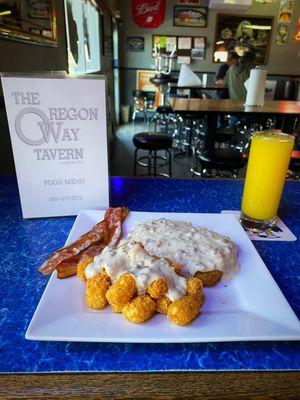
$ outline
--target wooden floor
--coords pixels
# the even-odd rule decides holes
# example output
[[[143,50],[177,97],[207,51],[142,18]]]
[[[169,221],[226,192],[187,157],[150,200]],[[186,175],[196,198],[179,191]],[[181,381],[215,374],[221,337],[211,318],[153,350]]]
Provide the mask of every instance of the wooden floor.
[[[207,372],[205,373],[160,373],[136,374],[132,373],[106,374],[46,374],[24,375],[0,375],[0,399],[43,399],[47,400],[58,399],[71,399],[75,400],[84,399],[125,399],[129,400],[142,399],[161,399],[165,400],[178,399],[251,399],[259,400],[270,399],[298,400],[300,396],[300,372]]]

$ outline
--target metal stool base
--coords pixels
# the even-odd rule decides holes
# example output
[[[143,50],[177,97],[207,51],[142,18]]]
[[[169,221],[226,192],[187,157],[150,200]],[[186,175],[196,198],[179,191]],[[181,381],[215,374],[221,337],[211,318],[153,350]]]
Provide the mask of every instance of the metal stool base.
[[[154,176],[171,177],[172,175],[171,171],[172,157],[170,150],[159,150],[166,152],[166,156],[157,155],[157,150],[148,150],[148,155],[138,157],[138,151],[141,149],[136,148],[134,155],[134,176],[137,176],[137,165],[148,169],[148,173],[140,175],[138,176],[149,176],[147,177]],[[158,169],[168,166],[168,173],[159,172]],[[148,162],[144,162],[145,159]]]

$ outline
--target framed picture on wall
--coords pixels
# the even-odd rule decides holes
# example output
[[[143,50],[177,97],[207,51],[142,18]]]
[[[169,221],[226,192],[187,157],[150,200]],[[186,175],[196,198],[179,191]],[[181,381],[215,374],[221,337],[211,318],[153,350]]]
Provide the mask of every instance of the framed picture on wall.
[[[206,43],[206,37],[194,37],[193,40],[193,47],[191,50],[191,59],[199,60],[203,60],[205,59]]]
[[[144,50],[144,37],[138,36],[129,36],[131,37],[127,37],[127,51],[132,52],[143,52]]]
[[[156,48],[158,49],[159,48],[160,53],[163,54],[169,54],[174,50],[174,46],[176,49],[177,43],[177,36],[159,35],[153,35],[152,38],[152,49]]]
[[[207,7],[201,7],[181,6],[174,6],[173,26],[182,27],[194,27],[201,28],[207,26],[207,21],[208,11]]]
[[[273,25],[273,17],[250,16],[226,14],[218,14],[217,16],[216,31],[214,43],[214,62],[223,62],[227,60],[228,51],[236,51],[240,57],[245,53],[243,52],[250,50],[255,51],[257,62],[260,64],[267,64]]]
[[[28,17],[32,19],[48,19],[50,18],[51,10],[51,0],[27,0],[28,2]]]
[[[111,57],[113,54],[112,30],[112,20],[110,16],[101,14],[101,29],[102,49],[102,55],[107,57]]]
[[[54,2],[53,0],[3,0],[1,2],[0,31],[0,35],[1,39],[7,39],[49,46],[57,46],[57,41],[56,18]]]

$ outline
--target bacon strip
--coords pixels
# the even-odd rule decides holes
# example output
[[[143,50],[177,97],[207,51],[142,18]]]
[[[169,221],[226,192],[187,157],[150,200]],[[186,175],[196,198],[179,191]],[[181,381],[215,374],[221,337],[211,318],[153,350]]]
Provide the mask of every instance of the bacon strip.
[[[76,261],[76,266],[82,259],[89,255],[93,256],[100,253],[107,245],[115,246],[121,235],[121,226],[129,211],[127,208],[123,207],[117,208],[109,208],[106,212],[104,220],[96,224],[91,230],[80,237],[74,243],[54,251],[46,261],[42,265],[38,270],[45,275],[47,275],[58,269],[60,277],[70,276],[76,274],[74,266]]]
[[[107,245],[103,242],[97,242],[91,245],[91,246],[80,253],[78,255],[66,260],[59,264],[56,268],[57,272],[57,276],[59,279],[63,279],[76,274],[77,272],[77,265],[84,260],[88,258],[93,257],[101,253],[105,246]]]

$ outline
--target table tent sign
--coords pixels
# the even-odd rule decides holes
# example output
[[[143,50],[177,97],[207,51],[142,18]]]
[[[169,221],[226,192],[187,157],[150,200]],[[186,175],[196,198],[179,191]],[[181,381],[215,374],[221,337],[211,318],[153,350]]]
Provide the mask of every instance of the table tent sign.
[[[108,208],[109,202],[106,103],[106,82],[104,77],[98,76],[75,78],[60,75],[42,76],[2,74],[1,78],[3,89],[12,145],[22,209],[23,217],[28,218],[75,215],[82,209],[91,209]]]

